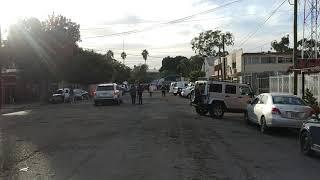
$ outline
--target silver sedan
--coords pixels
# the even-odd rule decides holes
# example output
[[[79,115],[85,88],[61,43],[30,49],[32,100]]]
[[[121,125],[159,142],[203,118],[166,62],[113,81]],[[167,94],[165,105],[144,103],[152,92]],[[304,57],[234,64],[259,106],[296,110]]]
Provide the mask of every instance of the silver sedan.
[[[259,95],[254,99],[247,104],[247,110],[244,115],[245,120],[249,123],[254,123],[260,125],[260,131],[264,134],[269,127],[276,127],[297,128],[301,128],[303,121],[309,119],[313,113],[313,109],[308,106],[305,103],[302,99],[296,96],[292,95],[281,94],[269,93],[265,93]]]

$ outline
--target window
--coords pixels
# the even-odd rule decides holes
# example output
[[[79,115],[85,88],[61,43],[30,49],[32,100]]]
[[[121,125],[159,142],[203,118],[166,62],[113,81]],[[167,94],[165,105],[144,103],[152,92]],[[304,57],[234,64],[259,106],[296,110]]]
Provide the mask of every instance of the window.
[[[233,62],[232,64],[232,68],[235,69],[236,67],[236,62]]]
[[[255,56],[254,56],[251,58],[252,64],[260,64],[260,62],[259,57]]]
[[[114,90],[114,86],[98,86],[97,89],[97,91],[107,91]]]
[[[222,84],[210,84],[209,88],[209,92],[213,92],[222,93]]]
[[[230,94],[236,94],[236,86],[232,85],[226,85],[225,88],[225,93]]]
[[[290,57],[285,58],[283,57],[278,57],[278,63],[292,63],[292,58]]]
[[[267,104],[268,96],[264,95],[265,96],[262,96],[260,101],[262,105],[263,104]]]
[[[285,96],[274,96],[272,97],[273,103],[274,104],[279,104],[294,105],[305,105],[305,102],[301,99],[297,97]]]
[[[276,57],[261,57],[261,64],[269,64],[276,63]]]
[[[251,57],[245,57],[245,64],[251,64]]]
[[[258,97],[256,98],[252,101],[252,104],[257,104],[259,102],[259,98]]]
[[[240,95],[248,95],[248,96],[252,94],[251,89],[249,87],[245,86],[240,86],[239,89]]]

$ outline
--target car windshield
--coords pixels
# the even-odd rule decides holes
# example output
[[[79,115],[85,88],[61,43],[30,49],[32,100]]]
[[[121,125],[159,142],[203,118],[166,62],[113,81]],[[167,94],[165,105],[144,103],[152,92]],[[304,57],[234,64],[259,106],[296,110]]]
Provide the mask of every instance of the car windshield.
[[[302,106],[306,105],[304,101],[301,99],[297,97],[285,96],[274,96],[272,97],[273,103],[274,104],[278,104],[293,105],[304,105]]]
[[[97,89],[97,91],[107,91],[114,90],[114,87],[112,86],[98,86]]]
[[[56,94],[62,94],[63,92],[63,90],[57,90],[53,93]]]

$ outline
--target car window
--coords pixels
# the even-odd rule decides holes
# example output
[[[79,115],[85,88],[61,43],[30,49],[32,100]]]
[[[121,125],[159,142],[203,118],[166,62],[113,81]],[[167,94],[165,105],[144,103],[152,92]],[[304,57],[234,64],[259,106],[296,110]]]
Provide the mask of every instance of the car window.
[[[209,88],[209,92],[213,92],[222,93],[222,84],[210,84]]]
[[[294,105],[306,105],[304,101],[298,97],[284,96],[273,96],[272,98],[273,104],[279,104]]]
[[[114,90],[114,86],[98,86],[96,91],[107,91]]]
[[[66,91],[65,89],[65,93],[69,93],[69,92],[68,88]]]
[[[225,88],[225,93],[230,94],[236,94],[236,86],[234,85],[226,85]]]
[[[63,90],[59,90],[55,91],[55,94],[62,94],[63,92]]]
[[[252,101],[252,104],[257,104],[259,102],[259,98],[258,97],[256,98]]]
[[[251,95],[252,94],[251,89],[247,86],[239,86],[239,91],[240,95]]]
[[[260,103],[263,104],[267,104],[268,96],[264,95],[260,98]]]

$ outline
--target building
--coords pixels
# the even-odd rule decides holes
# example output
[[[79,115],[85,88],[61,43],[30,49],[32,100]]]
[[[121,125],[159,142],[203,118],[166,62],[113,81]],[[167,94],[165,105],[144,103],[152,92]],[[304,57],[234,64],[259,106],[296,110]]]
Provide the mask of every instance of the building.
[[[226,65],[225,71],[226,69],[226,75],[225,79],[234,81],[239,82],[241,82],[241,76],[242,60],[243,50],[241,49],[237,50],[235,50],[230,53],[230,54],[226,56],[225,61],[226,61]]]
[[[202,66],[202,71],[204,71],[206,75],[204,76],[207,78],[209,78],[215,75],[214,69],[215,65],[216,62],[217,64],[219,59],[216,57],[206,57],[204,61],[204,64]]]
[[[269,52],[265,53],[264,52],[260,53],[243,53],[242,56],[241,73],[242,79],[242,83],[250,83],[256,93],[269,92],[269,77],[271,76],[287,74],[288,69],[293,65],[292,58],[292,54],[286,54],[273,52]]]

